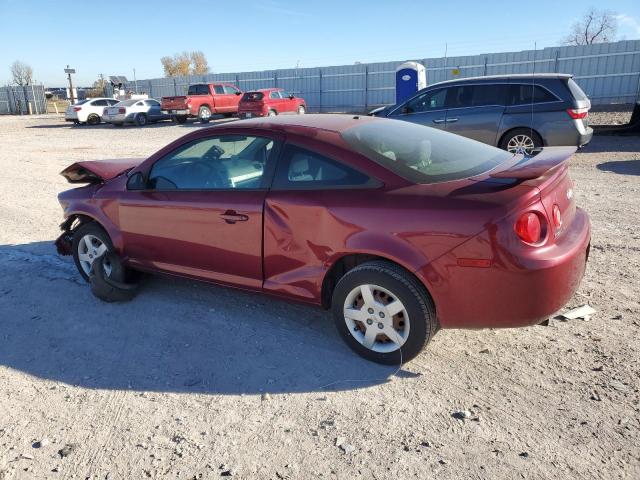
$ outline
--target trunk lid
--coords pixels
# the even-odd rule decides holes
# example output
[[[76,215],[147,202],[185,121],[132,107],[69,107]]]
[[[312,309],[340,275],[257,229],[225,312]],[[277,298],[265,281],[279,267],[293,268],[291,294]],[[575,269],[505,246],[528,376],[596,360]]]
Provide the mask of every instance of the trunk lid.
[[[91,184],[100,183],[114,178],[123,172],[140,164],[145,159],[141,158],[133,158],[131,159],[123,159],[103,160],[83,161],[77,162],[64,169],[60,174],[67,179],[69,183],[87,183]]]
[[[183,109],[187,108],[186,102],[187,98],[186,96],[175,96],[171,97],[162,97],[161,108],[164,109]]]

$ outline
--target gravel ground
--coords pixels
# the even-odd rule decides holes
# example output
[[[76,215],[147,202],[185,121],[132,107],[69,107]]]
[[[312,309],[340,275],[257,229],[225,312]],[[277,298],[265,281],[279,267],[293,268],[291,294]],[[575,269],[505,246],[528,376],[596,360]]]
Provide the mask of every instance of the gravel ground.
[[[597,108],[592,109],[589,113],[589,125],[621,125],[629,122],[632,114],[633,109],[633,105],[621,105],[619,108],[613,111],[609,110],[601,111]]]
[[[424,353],[398,372],[360,360],[339,340],[328,314],[321,310],[182,280],[152,277],[132,303],[104,304],[93,297],[68,258],[57,257],[52,245],[62,214],[55,195],[69,186],[57,173],[70,163],[82,159],[145,156],[200,125],[157,125],[146,128],[70,127],[56,117],[0,118],[0,298],[0,479],[63,478],[196,478],[298,479],[477,478],[552,478],[591,479],[640,478],[640,233],[640,138],[597,138],[571,160],[577,202],[590,213],[593,224],[592,252],[585,279],[567,308],[588,303],[598,311],[589,321],[551,321],[551,325],[512,330],[440,331]]]

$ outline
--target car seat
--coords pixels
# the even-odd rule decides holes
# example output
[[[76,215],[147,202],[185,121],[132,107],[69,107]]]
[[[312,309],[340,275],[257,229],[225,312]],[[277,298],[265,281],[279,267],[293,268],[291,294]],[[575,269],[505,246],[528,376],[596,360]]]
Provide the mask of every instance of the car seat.
[[[309,160],[308,156],[298,154],[293,157],[290,164],[288,176],[289,181],[313,181],[314,177],[309,170]]]

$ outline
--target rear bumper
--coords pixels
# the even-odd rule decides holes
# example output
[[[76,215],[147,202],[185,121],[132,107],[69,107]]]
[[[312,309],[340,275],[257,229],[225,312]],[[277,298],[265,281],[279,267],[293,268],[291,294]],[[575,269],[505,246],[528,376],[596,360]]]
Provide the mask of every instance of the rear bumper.
[[[583,210],[577,209],[570,228],[566,230],[556,244],[549,247],[532,250],[529,256],[516,256],[507,252],[495,252],[490,268],[466,267],[458,266],[455,250],[433,262],[416,273],[425,283],[433,296],[439,321],[442,328],[487,328],[520,327],[538,324],[562,308],[571,298],[577,289],[584,275],[590,247],[590,224],[588,216]]]
[[[189,109],[162,109],[162,113],[166,115],[190,116],[192,115]]]
[[[585,129],[585,133],[580,134],[578,138],[578,147],[582,147],[588,144],[591,140],[593,136],[593,130],[590,126]]]
[[[237,116],[241,119],[254,118],[263,117],[267,114],[261,111],[239,111]]]

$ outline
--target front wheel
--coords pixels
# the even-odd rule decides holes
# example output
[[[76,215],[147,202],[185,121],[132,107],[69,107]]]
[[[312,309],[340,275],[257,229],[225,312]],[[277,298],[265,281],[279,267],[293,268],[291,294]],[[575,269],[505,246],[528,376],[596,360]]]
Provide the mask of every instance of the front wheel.
[[[306,112],[306,110],[304,106],[299,106],[298,109],[298,114],[305,114]]]
[[[136,115],[134,119],[136,125],[139,126],[145,126],[147,123],[147,116],[144,114],[140,113]]]
[[[332,312],[337,329],[350,348],[363,357],[378,363],[387,364],[397,364],[408,361],[417,356],[435,334],[437,324],[433,302],[424,286],[414,277],[402,268],[390,262],[382,261],[373,261],[362,264],[347,272],[339,281],[334,290],[332,298]]]
[[[513,154],[532,155],[543,146],[542,140],[538,134],[531,129],[525,128],[517,128],[508,133],[502,140],[500,144],[501,148]]]
[[[89,282],[92,265],[95,260],[106,252],[113,252],[113,246],[111,240],[106,232],[100,226],[93,222],[89,222],[79,227],[73,234],[72,251],[74,261],[79,272],[84,279]],[[104,264],[105,273],[110,276],[111,270],[110,265]]]

